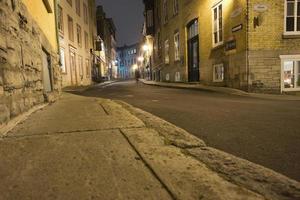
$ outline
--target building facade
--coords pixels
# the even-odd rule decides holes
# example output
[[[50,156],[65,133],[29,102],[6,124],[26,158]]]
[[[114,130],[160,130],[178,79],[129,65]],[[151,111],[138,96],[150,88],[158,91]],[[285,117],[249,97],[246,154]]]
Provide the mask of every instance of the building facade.
[[[299,65],[300,43],[300,2],[296,0],[205,0],[201,1],[197,0],[144,0],[145,8],[145,21],[146,27],[145,36],[152,39],[151,45],[153,49],[152,54],[153,79],[159,81],[182,82],[198,82],[208,85],[231,87],[254,92],[279,93],[300,90],[300,69]]]
[[[95,4],[95,0],[60,0],[58,4],[58,18],[57,16],[59,35],[59,44],[61,60],[62,77],[63,81],[63,86],[71,86],[88,85],[92,83],[92,79],[91,72],[95,61],[94,57],[92,53],[95,47],[96,31]]]
[[[0,95],[0,127],[11,119],[35,106],[45,102],[54,100],[60,93],[61,89],[61,80],[59,63],[57,35],[56,29],[55,16],[57,8],[54,0],[46,0],[33,3],[29,0],[4,0],[0,2]]]
[[[140,45],[137,42],[136,44],[128,45],[129,46],[125,45],[117,48],[117,57],[119,79],[127,79],[134,78],[134,71],[139,68],[140,63],[138,62],[139,52]]]
[[[95,74],[96,79],[99,80],[110,80],[116,78],[117,78],[116,55],[116,28],[115,26],[112,18],[107,18],[105,13],[103,9],[103,6],[99,5],[100,6],[97,6],[96,18],[97,24],[97,32],[99,43],[99,45],[98,54],[101,59],[97,69],[95,70],[97,74]]]

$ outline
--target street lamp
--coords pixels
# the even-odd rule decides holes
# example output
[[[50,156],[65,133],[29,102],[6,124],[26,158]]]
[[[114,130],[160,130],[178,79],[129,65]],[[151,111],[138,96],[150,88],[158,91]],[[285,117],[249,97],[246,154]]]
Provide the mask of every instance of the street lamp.
[[[138,61],[142,63],[144,61],[144,57],[143,56],[139,56],[141,57],[138,57]]]
[[[149,45],[145,44],[143,46],[143,50],[145,51],[149,51],[150,48]]]

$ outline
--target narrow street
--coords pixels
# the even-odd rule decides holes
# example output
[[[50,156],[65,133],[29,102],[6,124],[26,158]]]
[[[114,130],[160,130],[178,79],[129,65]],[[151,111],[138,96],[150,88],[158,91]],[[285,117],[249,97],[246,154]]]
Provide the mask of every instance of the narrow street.
[[[143,85],[141,82],[138,86],[133,81],[119,82],[103,87],[95,87],[79,95],[101,97],[121,100],[126,102],[162,118],[184,129],[205,141],[208,145],[272,169],[289,177],[299,181],[300,179],[300,156],[299,152],[300,137],[299,133],[300,127],[300,102],[296,101],[278,101],[236,96],[209,92],[178,89],[173,89]]]

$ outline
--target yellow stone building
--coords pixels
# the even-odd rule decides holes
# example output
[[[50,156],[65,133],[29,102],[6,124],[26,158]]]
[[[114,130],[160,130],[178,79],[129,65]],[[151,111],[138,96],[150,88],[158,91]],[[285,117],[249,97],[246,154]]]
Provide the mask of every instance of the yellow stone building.
[[[48,101],[53,101],[61,93],[61,71],[59,63],[59,58],[56,22],[56,4],[55,0],[44,0],[40,1],[22,0],[4,0],[0,2],[0,95],[0,127],[8,121],[13,118],[35,106]]]
[[[272,93],[280,93],[300,90],[300,2],[296,0],[188,0],[144,0],[145,6],[146,36],[151,36],[154,40],[153,44],[152,67],[153,78],[158,81],[177,82],[198,82],[208,85],[231,87],[248,91]]]

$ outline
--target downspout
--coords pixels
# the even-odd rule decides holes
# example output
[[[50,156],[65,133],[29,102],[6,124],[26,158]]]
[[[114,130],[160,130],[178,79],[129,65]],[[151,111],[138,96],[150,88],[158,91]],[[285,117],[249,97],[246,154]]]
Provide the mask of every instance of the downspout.
[[[55,23],[55,31],[56,35],[57,49],[57,53],[59,56],[59,65],[62,66],[61,60],[60,49],[59,51],[60,47],[59,40],[58,23],[58,18],[57,13],[58,9],[58,5],[57,1],[59,0],[54,0],[54,7]]]
[[[249,2],[251,0],[246,0],[247,3],[246,8],[247,21],[246,24],[247,22],[246,29],[246,68],[247,84],[247,92],[250,92],[250,74],[249,57],[249,37],[248,33],[249,35],[250,23],[250,15],[249,17],[250,13]]]
[[[57,53],[59,58],[59,62],[58,63],[61,68],[62,65],[62,60],[60,52],[59,36],[58,27],[58,18],[57,14],[58,8],[58,3],[57,1],[59,0],[54,0],[54,8],[55,24],[55,29],[56,37],[57,49]],[[60,85],[62,88],[62,81],[61,82]],[[62,78],[61,76],[60,79],[61,81],[62,79]]]

